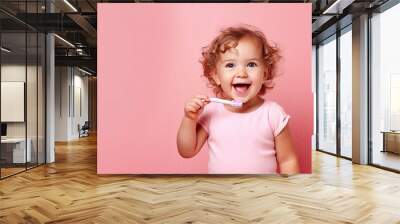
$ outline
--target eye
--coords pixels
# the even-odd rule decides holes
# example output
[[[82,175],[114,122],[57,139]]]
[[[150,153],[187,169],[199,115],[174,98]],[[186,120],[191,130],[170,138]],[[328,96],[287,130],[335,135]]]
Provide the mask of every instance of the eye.
[[[250,67],[257,67],[257,64],[253,62],[251,62],[247,65]]]
[[[224,66],[228,68],[233,68],[234,66],[234,64],[232,63],[228,63]]]

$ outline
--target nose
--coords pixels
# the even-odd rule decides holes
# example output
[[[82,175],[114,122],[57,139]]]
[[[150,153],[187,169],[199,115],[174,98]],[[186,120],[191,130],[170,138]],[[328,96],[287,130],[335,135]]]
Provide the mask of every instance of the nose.
[[[237,73],[236,77],[245,78],[249,77],[248,76],[247,72],[245,67],[241,66],[239,69],[239,71]]]

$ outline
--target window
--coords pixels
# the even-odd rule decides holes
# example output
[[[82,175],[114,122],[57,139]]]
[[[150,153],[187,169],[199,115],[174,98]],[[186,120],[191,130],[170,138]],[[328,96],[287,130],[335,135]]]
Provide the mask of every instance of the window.
[[[400,65],[399,61],[400,43],[400,35],[397,24],[400,19],[400,4],[399,4],[379,14],[374,14],[371,20],[371,98],[370,102],[371,106],[371,133],[372,147],[371,160],[373,164],[397,170],[400,170],[400,76]]]
[[[340,39],[340,123],[340,154],[345,157],[352,158],[352,35],[351,26],[349,26],[343,30]]]
[[[45,34],[32,27],[29,27],[11,17],[7,14],[0,12],[0,17],[5,21],[9,22],[1,24],[0,35],[1,54],[0,61],[0,79],[1,83],[0,88],[2,94],[0,108],[1,114],[8,115],[1,118],[2,129],[2,140],[0,146],[0,177],[1,179],[37,166],[41,164],[45,163],[45,60],[46,56],[45,47]],[[0,6],[9,6],[22,16],[25,13],[44,13],[41,7],[45,2],[43,1],[33,1],[29,2],[23,1],[15,2],[11,1],[1,2]],[[14,102],[9,99],[19,99]]]
[[[334,35],[326,41],[319,45],[318,52],[318,106],[318,135],[317,139],[318,143],[317,147],[320,150],[332,153],[336,153],[336,36]]]

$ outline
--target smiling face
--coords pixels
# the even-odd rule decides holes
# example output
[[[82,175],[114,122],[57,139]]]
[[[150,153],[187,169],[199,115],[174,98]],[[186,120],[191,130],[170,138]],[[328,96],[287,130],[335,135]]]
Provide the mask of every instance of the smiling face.
[[[216,65],[215,73],[213,75],[213,79],[221,88],[223,93],[223,97],[231,99],[239,100],[246,103],[247,102],[257,99],[258,95],[266,77],[264,62],[262,55],[262,45],[254,38],[246,36],[239,40],[238,44],[235,48],[231,48],[224,53],[220,53],[219,59]]]

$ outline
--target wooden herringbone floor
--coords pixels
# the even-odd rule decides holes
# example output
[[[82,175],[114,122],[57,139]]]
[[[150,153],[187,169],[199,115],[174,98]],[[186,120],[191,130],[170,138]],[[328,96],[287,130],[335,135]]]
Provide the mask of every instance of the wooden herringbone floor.
[[[122,175],[100,176],[96,175],[96,137],[88,137],[79,141],[56,145],[56,163],[40,167],[0,181],[0,223],[174,223],[374,223],[400,223],[400,175],[372,167],[355,165],[348,161],[318,152],[313,153],[313,174],[288,177],[252,175],[219,176],[197,175]]]

